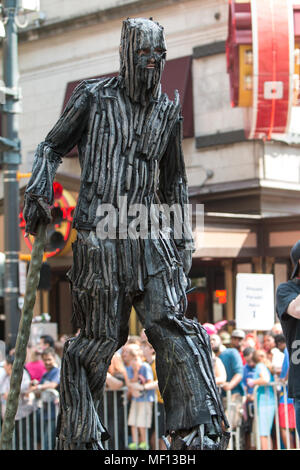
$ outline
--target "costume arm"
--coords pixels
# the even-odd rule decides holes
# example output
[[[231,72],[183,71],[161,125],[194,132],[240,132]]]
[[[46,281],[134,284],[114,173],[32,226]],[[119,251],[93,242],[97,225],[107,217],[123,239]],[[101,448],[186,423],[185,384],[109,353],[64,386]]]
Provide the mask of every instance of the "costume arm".
[[[69,152],[78,142],[86,125],[88,114],[88,108],[90,95],[84,81],[75,90],[70,98],[62,115],[51,131],[49,132],[44,141],[39,144],[35,154],[31,177],[26,188],[26,194],[43,197],[50,206],[53,202],[53,190],[52,186],[56,171],[59,165],[62,161],[61,158]]]
[[[39,223],[49,224],[51,218],[49,206],[53,204],[53,182],[58,167],[62,160],[61,158],[69,152],[77,143],[80,139],[87,123],[90,97],[91,96],[84,81],[74,91],[61,117],[46,137],[45,141],[41,142],[37,148],[34,159],[31,177],[29,181],[25,192],[23,213],[26,224],[25,232],[35,235],[37,231]]]
[[[182,141],[182,121],[180,118],[174,126],[170,137],[168,145],[160,163],[159,190],[160,199],[161,203],[166,204],[170,207],[174,206],[174,240],[182,259],[186,257],[191,259],[191,255],[194,250],[194,243],[188,213],[189,205],[188,194],[188,187],[181,141]]]

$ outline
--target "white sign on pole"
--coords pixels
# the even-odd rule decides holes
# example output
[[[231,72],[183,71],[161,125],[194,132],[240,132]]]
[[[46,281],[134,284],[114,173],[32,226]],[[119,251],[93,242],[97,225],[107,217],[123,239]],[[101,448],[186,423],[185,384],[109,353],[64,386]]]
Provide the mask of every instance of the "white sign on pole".
[[[40,9],[40,0],[20,0],[20,8],[21,8],[27,12],[32,12],[39,11]]]
[[[274,280],[272,274],[254,274],[238,273],[236,279],[236,327],[240,329],[249,330],[270,330],[274,324],[275,313],[274,308]]]
[[[27,263],[23,261],[19,261],[19,294],[21,295],[25,295],[26,290],[26,286],[27,268]]]

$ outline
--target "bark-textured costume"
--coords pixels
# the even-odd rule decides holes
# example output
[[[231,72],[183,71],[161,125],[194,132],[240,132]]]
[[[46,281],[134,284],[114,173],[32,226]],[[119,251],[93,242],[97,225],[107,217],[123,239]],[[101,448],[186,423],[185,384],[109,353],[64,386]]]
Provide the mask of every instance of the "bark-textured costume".
[[[156,352],[157,375],[166,410],[167,431],[196,429],[190,440],[198,448],[218,448],[226,446],[221,424],[226,421],[214,380],[208,335],[199,324],[185,318],[187,277],[190,267],[193,244],[191,232],[185,229],[182,238],[168,237],[169,232],[161,230],[157,238],[134,237],[124,234],[124,214],[129,211],[125,229],[130,227],[130,209],[139,203],[148,209],[149,225],[151,205],[160,203],[185,205],[188,201],[187,186],[181,143],[181,119],[179,99],[176,91],[174,102],[161,92],[160,80],[165,60],[166,50],[163,28],[152,20],[140,19],[127,19],[123,24],[120,52],[121,62],[120,74],[116,78],[84,81],[75,90],[58,122],[37,149],[31,178],[26,189],[24,216],[27,223],[27,232],[34,233],[39,220],[46,220],[39,201],[46,200],[50,206],[53,201],[52,183],[61,158],[77,144],[82,173],[80,190],[74,220],[78,235],[73,247],[73,265],[69,273],[72,291],[73,314],[81,330],[80,335],[67,343],[62,363],[60,413],[58,428],[58,449],[102,449],[101,443],[107,436],[99,415],[107,370],[113,355],[127,340],[130,310],[134,307]],[[97,235],[97,228],[105,218],[99,209],[109,202],[115,209],[114,223],[118,237],[103,239]]]

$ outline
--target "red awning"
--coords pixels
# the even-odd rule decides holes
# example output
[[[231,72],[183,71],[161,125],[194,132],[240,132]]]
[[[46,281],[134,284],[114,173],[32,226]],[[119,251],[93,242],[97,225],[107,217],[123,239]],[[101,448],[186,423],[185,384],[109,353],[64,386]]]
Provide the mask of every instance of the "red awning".
[[[179,91],[182,108],[182,113],[184,118],[183,129],[183,137],[185,138],[194,136],[193,105],[193,94],[192,71],[192,56],[187,56],[167,61],[165,67],[161,81],[162,85],[162,91],[167,93],[170,99],[174,99],[174,90],[177,89]],[[76,87],[83,79],[74,81],[67,84],[63,107],[64,109],[72,93]],[[113,72],[108,74],[91,77],[85,79],[97,78],[112,77],[118,75],[118,72]],[[75,147],[66,157],[73,157],[77,156],[77,151]]]

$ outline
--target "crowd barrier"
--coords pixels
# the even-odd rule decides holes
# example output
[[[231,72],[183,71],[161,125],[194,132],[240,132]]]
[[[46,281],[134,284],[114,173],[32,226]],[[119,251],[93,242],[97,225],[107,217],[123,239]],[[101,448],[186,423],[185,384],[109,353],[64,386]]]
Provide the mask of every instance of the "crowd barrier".
[[[50,389],[43,393],[41,399],[35,401],[33,412],[20,420],[16,420],[12,445],[13,450],[51,450],[55,448],[55,430],[59,407],[59,393],[55,390]],[[104,426],[108,429],[111,438],[103,443],[106,450],[126,450],[133,441],[131,437],[130,426],[128,426],[128,418],[130,406],[130,402],[127,397],[127,388],[125,387],[117,391],[106,390],[104,394],[103,407],[102,413]],[[153,403],[152,424],[151,428],[146,429],[145,438],[146,448],[150,448],[159,449],[158,424],[158,418],[159,412],[155,394],[155,400]],[[2,418],[4,414],[1,411],[0,428],[0,433],[2,430]],[[3,400],[0,394],[0,401],[3,405]],[[138,448],[138,442],[136,444]]]
[[[55,449],[55,429],[59,404],[59,396],[56,390],[48,390],[43,396],[43,400],[36,401],[36,406],[32,413],[16,423],[13,439],[13,449],[24,450],[44,450]],[[103,444],[106,450],[121,450],[130,448],[132,442],[131,431],[128,421],[130,402],[127,397],[127,388],[116,391],[105,390],[102,413],[104,425],[110,433],[111,438]],[[274,419],[271,434],[268,438],[269,449],[300,449],[299,438],[295,429],[288,429],[288,409],[287,386],[274,383],[264,386],[273,391],[274,400]],[[252,449],[261,450],[259,422],[259,415],[264,411],[259,407],[258,398],[258,386],[254,386],[253,416],[249,415],[252,421],[251,437]],[[146,448],[150,449],[159,450],[159,409],[156,399],[153,404],[152,427],[146,430]],[[231,437],[228,448],[230,450],[244,450],[244,444],[244,405],[237,411],[240,415],[240,421],[237,426],[231,428]],[[278,409],[280,392],[283,396],[283,403],[286,426],[284,430],[286,434],[286,441],[284,446],[282,436],[283,429],[279,424],[279,414]],[[231,392],[226,393],[226,414],[234,404]]]
[[[52,450],[55,445],[55,430],[58,412],[59,396],[59,392],[53,389],[48,389],[42,393],[42,398],[38,400],[34,400],[30,402],[30,405],[34,410],[22,418],[15,421],[15,426],[13,434],[12,445],[12,450]],[[2,407],[4,402],[3,398],[0,394],[1,411],[0,430],[2,432],[3,419],[4,411]]]
[[[282,384],[278,382],[274,382],[264,386],[265,390],[272,393],[266,393],[265,395],[267,398],[261,406],[259,403],[259,388],[263,386],[255,386],[253,393],[253,406],[248,407],[248,414],[247,418],[251,420],[250,439],[251,448],[257,450],[262,450],[260,423],[260,417],[262,416],[264,420],[268,419],[264,413],[273,413],[274,417],[271,423],[271,429],[270,433],[266,435],[267,441],[267,450],[285,450],[300,449],[300,441],[295,427],[289,427],[290,422],[288,406],[288,401],[287,384]],[[231,437],[228,448],[230,450],[241,450],[245,449],[245,426],[246,422],[245,415],[245,398],[243,403],[239,410],[240,416],[239,424],[235,427],[231,427]],[[280,395],[282,398],[281,403],[283,407],[283,412],[285,425],[280,427],[279,412],[279,403]],[[231,392],[227,392],[226,397],[227,404],[226,409],[227,415],[231,407],[235,405],[232,399]]]

